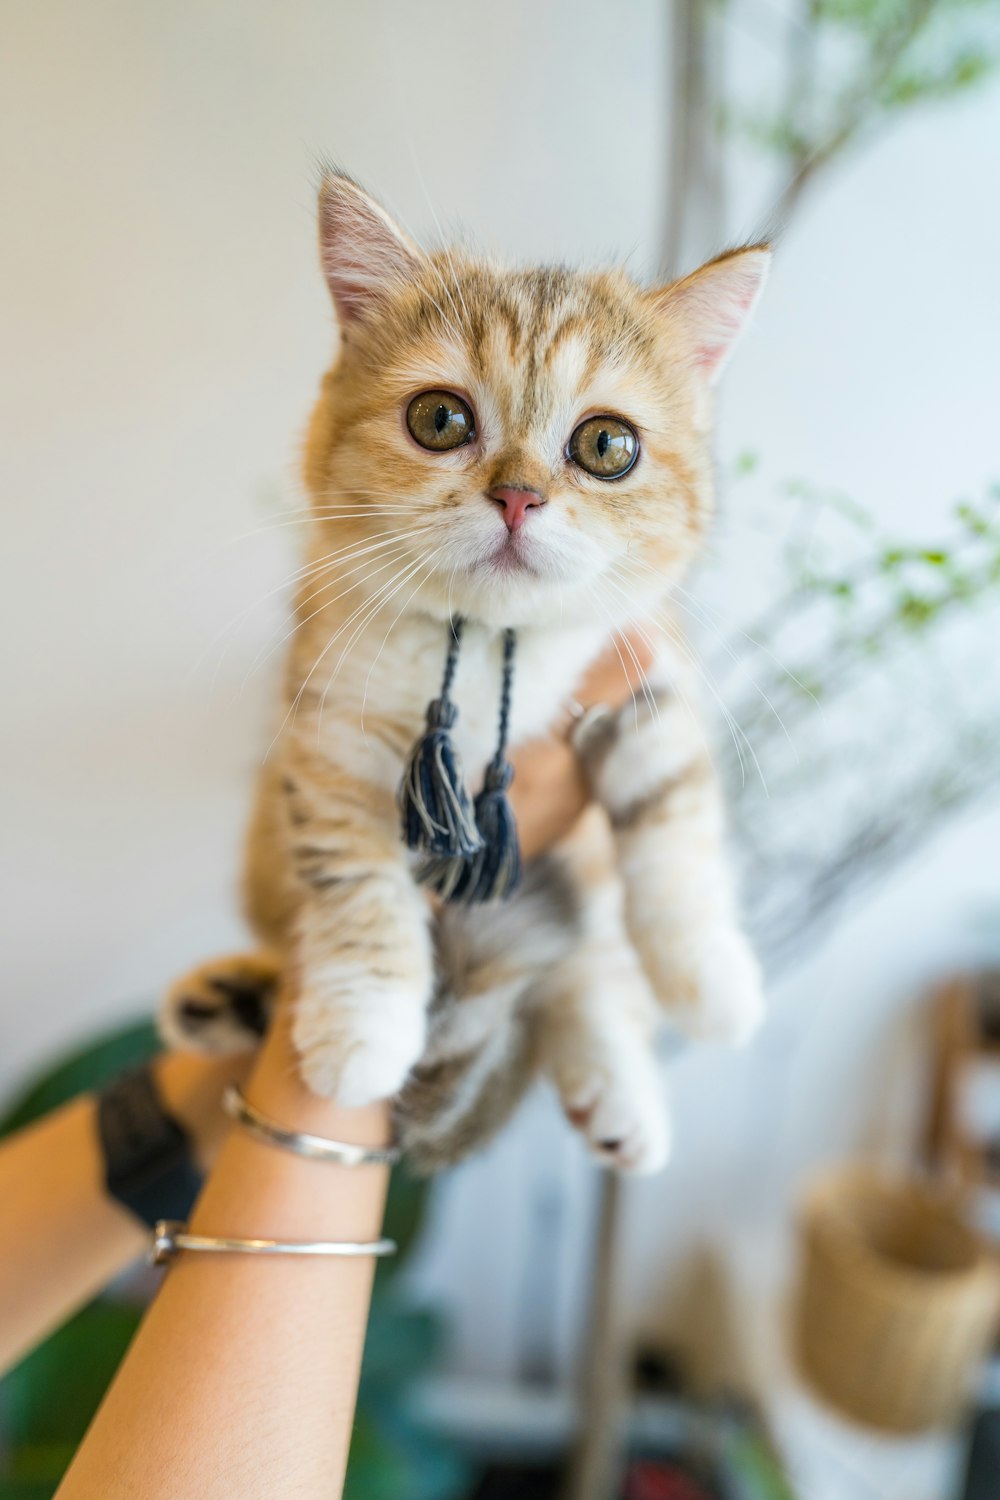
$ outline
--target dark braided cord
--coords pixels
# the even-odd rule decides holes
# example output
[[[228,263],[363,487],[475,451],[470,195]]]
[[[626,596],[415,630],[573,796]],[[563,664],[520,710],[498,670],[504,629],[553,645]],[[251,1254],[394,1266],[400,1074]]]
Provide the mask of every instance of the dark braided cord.
[[[450,639],[440,697],[443,701],[449,699],[456,671],[459,652],[465,622],[462,617],[453,617],[450,621]]]
[[[514,662],[516,650],[516,632],[509,627],[504,633],[503,668],[499,720],[499,733],[497,747],[492,763],[493,767],[498,770],[503,767],[506,756],[513,683]]]

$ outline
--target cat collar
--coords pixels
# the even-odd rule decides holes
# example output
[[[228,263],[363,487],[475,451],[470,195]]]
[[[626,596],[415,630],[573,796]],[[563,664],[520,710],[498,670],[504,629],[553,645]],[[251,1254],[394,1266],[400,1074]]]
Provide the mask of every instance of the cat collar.
[[[426,855],[416,878],[449,902],[475,904],[510,896],[521,879],[521,859],[516,824],[507,793],[514,774],[506,754],[517,635],[513,629],[504,630],[498,743],[486,770],[483,788],[471,804],[464,784],[460,760],[450,733],[459,715],[451,694],[465,622],[458,616],[449,621],[450,637],[440,695],[428,705],[425,730],[414,746],[398,792],[406,847]]]

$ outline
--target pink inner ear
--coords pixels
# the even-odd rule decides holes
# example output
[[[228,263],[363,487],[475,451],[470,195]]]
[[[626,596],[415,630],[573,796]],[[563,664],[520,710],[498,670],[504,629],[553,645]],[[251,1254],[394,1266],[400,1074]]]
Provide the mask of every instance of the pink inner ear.
[[[718,365],[725,355],[729,346],[723,343],[701,345],[696,352],[695,361],[699,366],[710,371]]]
[[[681,304],[686,303],[694,340],[693,362],[710,377],[720,371],[749,318],[761,288],[767,265],[766,259],[752,254],[746,262],[740,257],[710,265],[694,275],[687,287],[681,289]]]
[[[760,277],[754,277],[751,284],[745,285],[742,294],[734,288],[733,301],[734,305],[739,312],[746,312],[750,308],[756,296],[760,286]]]
[[[345,322],[360,317],[380,294],[414,273],[418,252],[384,210],[353,184],[333,180],[325,186],[320,203],[320,239],[322,264],[339,315]]]
[[[337,267],[327,272],[328,284],[342,318],[349,321],[361,315],[372,294],[372,289],[361,280],[345,275],[342,268]]]

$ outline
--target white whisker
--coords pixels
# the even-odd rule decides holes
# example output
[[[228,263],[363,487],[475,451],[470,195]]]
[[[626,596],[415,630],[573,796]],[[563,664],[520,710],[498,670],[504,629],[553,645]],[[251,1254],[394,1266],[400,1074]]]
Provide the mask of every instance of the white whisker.
[[[660,717],[658,705],[653,694],[646,674],[630,641],[626,632],[627,627],[616,627],[614,638],[621,639],[630,657],[638,677],[646,703],[651,715],[659,722]],[[600,582],[614,586],[610,577],[606,576]],[[622,596],[624,591],[619,589],[618,593]],[[638,717],[635,722],[638,728]],[[633,705],[637,709],[637,702]],[[611,613],[609,609],[609,618]]]
[[[639,727],[638,705],[627,667],[618,642],[618,627],[592,583],[587,587],[589,592],[611,628],[611,640],[620,661],[623,673],[632,697],[636,731]]]
[[[348,519],[356,518],[363,519],[397,514],[413,516],[415,507],[411,505],[401,505],[397,507],[373,506],[366,508],[347,506],[340,508],[315,506],[307,513],[275,518],[247,531],[236,534],[208,551],[191,570],[193,574],[239,543],[284,527],[317,524],[325,520]]]
[[[767,656],[780,673],[796,685],[813,703],[819,709],[821,716],[825,717],[825,706],[808,687],[772,650],[741,627],[725,617],[721,611],[708,605],[703,601],[695,601],[695,596],[675,585],[677,589],[706,612],[713,614],[724,623],[726,627],[742,638],[747,643]],[[734,662],[739,662],[739,654],[716,627],[716,634]]]
[[[662,620],[648,609],[642,609],[641,614],[680,650],[705,684],[718,707],[729,730],[740,765],[741,785],[746,786],[746,767],[739,742],[742,738],[755,768],[765,794],[769,796],[767,784],[754,747],[746,731],[729,708],[713,675],[677,629],[675,622]],[[615,572],[622,563],[635,568],[643,568],[655,576],[655,569],[629,558],[618,560],[614,566]],[[631,601],[625,590],[618,586],[624,599]],[[629,583],[628,577],[623,577],[623,583]],[[682,601],[676,600],[680,607],[684,608]]]
[[[336,665],[328,678],[321,697],[317,717],[317,740],[321,735],[323,714],[328,693],[341,668],[349,650],[360,634],[376,617],[382,609],[411,578],[426,565],[428,561],[432,562],[443,548],[437,548],[429,558],[419,558],[380,600],[372,610],[360,620],[342,649]]]
[[[424,580],[418,573],[417,581],[392,621],[383,638],[378,650],[369,667],[366,675],[361,706],[360,723],[362,737],[367,741],[364,718],[370,682],[375,668],[385,648],[393,629],[412,602]],[[439,548],[430,554],[425,566],[429,568],[443,548]]]
[[[696,675],[703,677],[718,706],[731,737],[740,766],[742,785],[746,783],[746,769],[737,733],[747,740],[746,735],[738,725],[696,656],[684,640],[655,617],[646,609],[640,613],[674,648],[680,650]],[[634,613],[629,626],[637,631],[647,647],[657,655],[659,667],[669,676],[671,690],[681,701],[700,736],[707,756],[717,775],[718,770],[710,742],[705,733],[701,717],[685,692],[678,678],[672,673],[657,644],[637,622]],[[616,584],[622,599],[634,611],[635,601]],[[606,575],[606,582],[612,582],[611,575]]]
[[[380,585],[373,595],[363,600],[339,626],[311,666],[288,707],[280,725],[265,753],[264,760],[268,759],[275,745],[291,719],[295,717],[298,707],[311,679],[322,662],[344,631],[392,585],[399,574]],[[406,573],[405,567],[399,571]]]
[[[334,603],[356,589],[364,585],[409,552],[408,545],[404,543],[377,567],[373,567],[361,578],[328,600],[304,617],[295,619],[293,626],[279,640],[257,655],[247,672],[241,687],[241,693],[245,688],[247,683],[256,670],[290,639],[297,634],[302,627]],[[359,569],[352,569],[349,574],[336,576],[327,587],[334,587],[340,580],[341,576],[350,576]],[[314,598],[324,590],[320,589],[309,598]]]
[[[248,604],[212,637],[200,654],[191,670],[191,677],[196,676],[209,653],[216,644],[256,609],[273,597],[306,578],[330,570],[335,560],[348,561],[368,550],[381,550],[377,547],[369,548],[366,544],[386,539],[383,544],[387,547],[394,541],[420,534],[425,528],[416,528],[405,531],[394,528],[350,544],[345,547],[326,554],[314,561],[299,567],[280,582]]]
[[[798,749],[794,742],[782,716],[766,692],[760,686],[752,674],[748,674],[750,682],[780,727],[796,758],[796,764],[800,761]],[[734,660],[738,659],[728,646],[721,634],[702,614],[696,612],[693,600],[690,606],[678,598],[675,602],[695,622],[709,629],[728,651]],[[708,672],[707,666],[704,670]]]
[[[405,549],[409,542],[436,529],[432,524],[402,533],[397,533],[387,540],[361,549],[348,555],[343,561],[352,561],[357,557],[372,553],[384,553],[388,549],[397,545]],[[301,609],[332,587],[343,577],[348,577],[358,570],[354,569],[345,573],[338,568],[330,581],[297,601],[297,607]]]

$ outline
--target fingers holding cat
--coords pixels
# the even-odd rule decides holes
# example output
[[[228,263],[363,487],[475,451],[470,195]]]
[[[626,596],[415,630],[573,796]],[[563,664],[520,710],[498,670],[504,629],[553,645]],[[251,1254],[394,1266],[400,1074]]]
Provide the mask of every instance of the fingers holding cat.
[[[516,811],[523,855],[530,860],[554,845],[568,833],[592,797],[583,766],[568,737],[554,735],[518,748],[510,756],[516,772],[510,795]],[[576,701],[585,709],[602,704],[616,709],[630,702],[640,687],[639,671],[648,672],[653,660],[647,637],[626,631],[622,646],[610,644],[590,668],[575,693]]]

